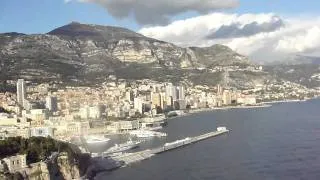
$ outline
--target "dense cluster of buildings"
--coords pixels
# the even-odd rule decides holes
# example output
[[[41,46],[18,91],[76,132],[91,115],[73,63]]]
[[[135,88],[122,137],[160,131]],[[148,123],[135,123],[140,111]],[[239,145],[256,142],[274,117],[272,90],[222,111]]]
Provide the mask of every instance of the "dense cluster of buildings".
[[[111,81],[106,82],[99,86],[93,87],[59,87],[55,85],[43,84],[35,84],[20,79],[16,82],[16,93],[0,93],[0,106],[7,111],[0,113],[0,141],[10,137],[21,136],[26,138],[33,137],[51,137],[62,140],[71,140],[71,138],[83,135],[94,134],[120,133],[140,129],[158,127],[166,124],[165,117],[172,114],[177,115],[183,114],[192,110],[196,110],[234,106],[254,106],[258,105],[262,102],[291,99],[303,99],[315,97],[319,95],[319,90],[309,89],[298,84],[284,81],[274,82],[267,85],[256,85],[253,89],[239,90],[220,85],[214,86],[164,83],[148,80],[144,80],[129,82],[111,77]],[[17,172],[27,167],[26,162],[26,155],[17,155],[2,159],[0,163],[0,170],[6,168],[12,173]]]
[[[111,81],[108,81],[99,86],[93,87],[67,87],[59,88],[55,86],[47,84],[33,84],[20,79],[16,82],[17,92],[0,94],[1,106],[11,113],[0,113],[0,139],[4,139],[11,136],[21,136],[25,137],[36,136],[50,136],[58,138],[70,137],[73,135],[78,135],[94,133],[110,133],[126,131],[163,123],[164,115],[168,112],[177,112],[186,111],[192,109],[211,108],[228,106],[249,105],[255,105],[259,102],[292,98],[298,99],[302,99],[311,94],[314,96],[315,92],[296,84],[285,82],[278,84],[271,84],[267,86],[257,86],[253,89],[247,90],[239,90],[232,88],[223,87],[219,85],[211,87],[198,85],[194,86],[183,84],[164,83],[148,80],[141,80],[132,82],[128,82],[124,80],[117,80],[111,77]]]

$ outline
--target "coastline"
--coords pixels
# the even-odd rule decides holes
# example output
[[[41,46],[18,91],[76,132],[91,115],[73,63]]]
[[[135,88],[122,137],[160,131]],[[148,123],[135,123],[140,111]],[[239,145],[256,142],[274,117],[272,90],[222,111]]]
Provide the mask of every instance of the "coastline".
[[[262,102],[255,105],[248,106],[229,106],[219,107],[207,108],[195,109],[191,109],[187,112],[185,112],[181,110],[182,113],[176,116],[168,117],[167,116],[166,120],[170,120],[187,116],[191,116],[191,115],[200,113],[205,112],[209,112],[218,111],[220,110],[225,111],[235,109],[245,109],[264,108],[271,107],[272,105],[281,103],[298,102],[303,102],[314,99],[319,98],[317,97],[308,99],[300,100],[293,100],[295,99],[289,100],[281,100],[266,102]],[[115,135],[126,134],[129,132],[115,133],[107,132],[109,133],[102,133],[106,136],[110,136]],[[100,133],[91,133],[91,135],[102,134]]]
[[[279,101],[265,102],[250,106],[231,106],[221,107],[211,108],[193,109],[188,112],[184,113],[183,113],[177,116],[172,117],[168,117],[167,120],[175,119],[176,118],[180,118],[186,116],[190,116],[193,114],[195,114],[205,112],[211,112],[220,110],[224,110],[241,109],[246,109],[263,108],[272,107],[273,105],[273,104],[291,102],[304,102],[308,100],[285,100],[283,101]],[[108,170],[104,171],[106,172],[110,171]],[[183,112],[182,110],[181,112]]]
[[[189,116],[191,115],[200,113],[205,112],[210,112],[219,110],[223,110],[240,109],[245,109],[262,108],[270,107],[273,105],[269,104],[261,104],[263,105],[246,106],[229,106],[223,107],[209,108],[193,109],[189,110],[189,112],[186,112],[180,115],[171,117],[168,117],[167,120],[169,120],[182,117]]]
[[[315,98],[311,98],[311,99],[297,100],[298,99],[286,100],[279,100],[267,102],[263,102],[266,104],[274,104],[283,103],[298,102],[305,102],[312,99],[317,99]]]
[[[190,115],[199,113],[204,112],[209,112],[218,110],[222,110],[239,109],[246,109],[261,108],[265,108],[270,107],[274,104],[283,103],[300,102],[305,102],[309,100],[319,98],[317,97],[308,99],[300,100],[296,99],[288,100],[280,100],[267,102],[263,102],[255,105],[249,106],[231,106],[219,107],[211,108],[193,109],[189,110],[189,112],[184,113],[184,114],[172,117],[167,118],[167,120],[173,119],[186,116],[190,116]]]
[[[270,108],[261,109],[245,110],[218,111],[198,114],[175,120],[168,124],[169,128],[164,130],[169,134],[168,139],[162,139],[161,144],[167,141],[169,143],[179,139],[201,134],[201,132],[209,132],[211,127],[222,126],[226,126],[231,130],[229,134],[224,135],[215,139],[210,139],[195,145],[189,149],[189,147],[175,151],[170,151],[168,156],[165,154],[151,158],[147,163],[143,161],[131,166],[140,166],[138,167],[129,167],[129,169],[117,171],[110,175],[106,173],[101,179],[105,178],[116,178],[125,173],[130,174],[122,177],[127,178],[140,172],[130,168],[148,169],[150,167],[154,167],[153,171],[162,171],[156,174],[137,176],[138,179],[149,179],[155,176],[160,177],[156,180],[161,180],[161,176],[167,172],[168,168],[159,169],[159,167],[170,166],[169,168],[179,167],[181,172],[190,165],[186,163],[195,160],[190,154],[201,153],[207,153],[202,157],[209,157],[217,155],[216,161],[214,161],[215,170],[219,175],[221,164],[230,164],[234,159],[230,159],[220,158],[221,153],[226,153],[222,156],[227,158],[231,154],[237,153],[238,148],[243,148],[242,151],[246,153],[246,157],[251,157],[252,152],[248,150],[247,146],[238,145],[246,141],[248,137],[256,137],[249,139],[260,147],[254,146],[249,148],[258,148],[256,152],[260,153],[257,160],[251,163],[255,164],[262,161],[267,163],[257,167],[257,171],[266,167],[271,168],[275,168],[271,171],[278,171],[277,167],[269,166],[271,161],[280,159],[285,162],[287,157],[283,157],[283,154],[287,154],[287,149],[279,146],[279,142],[284,142],[291,141],[285,145],[290,145],[292,152],[290,153],[295,153],[297,144],[301,143],[301,139],[294,137],[306,134],[305,138],[309,138],[311,144],[306,144],[311,148],[317,144],[312,135],[309,136],[310,127],[315,133],[317,130],[317,126],[313,126],[319,116],[318,108],[320,103],[319,99],[302,102],[297,102],[276,104]],[[212,161],[203,161],[199,164],[204,169],[212,166]],[[310,153],[301,148],[302,157],[309,161]],[[276,144],[268,144],[268,147],[261,142],[267,137],[272,137],[270,142]],[[269,149],[278,148],[277,150],[282,156],[275,154]],[[288,176],[288,173],[285,168],[282,173],[284,178]],[[309,124],[304,121],[306,117],[314,123]],[[153,147],[157,147],[158,140],[154,140],[157,142],[150,144]],[[177,175],[178,178],[188,178],[188,175],[184,176]],[[206,173],[210,175],[212,169],[208,168]],[[294,129],[290,129],[289,124],[295,125]],[[273,141],[279,137],[281,141]],[[185,161],[179,154],[184,158],[191,158]],[[296,134],[284,135],[292,132]],[[235,176],[230,176],[226,177],[231,179]],[[225,177],[230,172],[225,172]],[[242,173],[246,174],[246,168]],[[262,157],[271,159],[260,159]],[[317,164],[316,158],[313,162]],[[306,145],[304,140],[302,145]],[[229,168],[233,168],[232,163]],[[301,168],[305,165],[301,163]],[[193,173],[197,173],[197,168]],[[158,166],[159,162],[163,164]],[[242,162],[246,163],[246,159]],[[296,165],[295,161],[292,165]],[[297,175],[293,172],[293,176]],[[167,178],[173,177],[169,175]],[[263,173],[261,177],[263,180]]]
[[[245,109],[262,108],[270,107],[273,105],[264,103],[263,104],[259,104],[251,106],[231,106],[219,107],[211,108],[197,109],[191,110],[187,113],[185,114],[194,114],[202,112],[208,112],[218,110],[222,110],[239,109]]]
[[[212,110],[221,110],[236,109],[248,109],[259,108],[263,108],[270,107],[273,105],[262,103],[264,104],[260,104],[249,106],[232,106],[226,107],[212,108]]]

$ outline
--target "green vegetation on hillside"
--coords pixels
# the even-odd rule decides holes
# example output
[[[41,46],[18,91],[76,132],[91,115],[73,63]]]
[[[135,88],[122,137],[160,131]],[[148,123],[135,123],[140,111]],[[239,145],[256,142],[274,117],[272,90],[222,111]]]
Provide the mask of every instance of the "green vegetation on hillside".
[[[4,140],[0,141],[0,158],[4,158],[10,156],[12,156],[18,154],[27,154],[27,162],[28,164],[38,162],[42,160],[44,160],[52,154],[52,152],[67,152],[69,156],[74,157],[75,153],[67,143],[57,141],[51,138],[37,137],[32,137],[28,139],[27,139],[20,137],[11,137],[6,140]]]
[[[6,83],[0,82],[0,93],[11,92],[13,93],[16,92],[16,87],[12,85]],[[0,75],[1,77],[1,73]]]

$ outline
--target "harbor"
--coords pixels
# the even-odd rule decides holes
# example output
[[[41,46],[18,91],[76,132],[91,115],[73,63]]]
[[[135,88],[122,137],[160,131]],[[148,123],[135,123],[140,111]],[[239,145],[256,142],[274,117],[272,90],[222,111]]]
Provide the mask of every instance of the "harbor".
[[[228,133],[230,131],[225,127],[218,127],[216,131],[211,132],[201,135],[193,137],[187,137],[187,138],[168,143],[166,143],[162,146],[155,148],[132,153],[123,153],[117,154],[114,156],[112,156],[112,159],[117,160],[115,161],[123,162],[123,166],[125,166],[144,160],[161,153],[172,150],[198,142],[206,139],[218,136],[224,134]]]

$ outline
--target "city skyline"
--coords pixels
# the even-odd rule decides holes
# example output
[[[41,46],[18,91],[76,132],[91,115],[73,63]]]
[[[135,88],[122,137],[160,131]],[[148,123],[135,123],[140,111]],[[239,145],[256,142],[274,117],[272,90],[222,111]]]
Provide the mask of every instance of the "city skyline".
[[[316,0],[292,2],[288,0],[276,1],[262,1],[254,2],[247,0],[232,0],[224,1],[210,0],[202,1],[206,6],[198,6],[192,1],[185,4],[177,2],[170,6],[166,1],[159,1],[149,4],[142,1],[136,4],[132,1],[123,3],[119,1],[99,1],[91,0],[87,1],[69,0],[48,0],[41,3],[37,0],[31,0],[21,6],[21,2],[17,0],[5,0],[0,3],[1,10],[0,15],[0,32],[45,33],[76,20],[83,23],[126,27],[149,37],[173,43],[180,46],[210,46],[214,44],[223,44],[242,54],[246,55],[258,62],[267,62],[271,59],[282,60],[293,54],[320,56],[320,45],[316,40],[320,35],[320,16],[316,8],[320,5]],[[25,15],[19,17],[19,13]],[[152,13],[147,10],[152,10]]]

